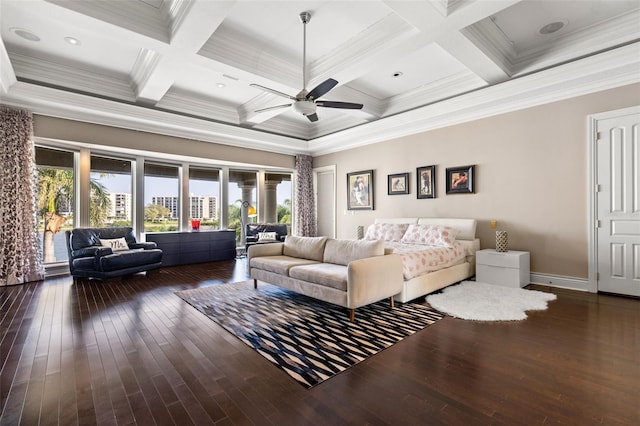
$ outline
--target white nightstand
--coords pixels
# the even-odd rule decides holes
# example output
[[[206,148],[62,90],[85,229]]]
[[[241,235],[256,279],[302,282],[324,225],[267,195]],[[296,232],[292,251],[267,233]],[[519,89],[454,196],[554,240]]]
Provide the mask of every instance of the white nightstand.
[[[529,252],[511,250],[506,252],[497,252],[493,249],[484,249],[476,252],[476,281],[490,284],[494,284],[511,287],[524,287],[530,283],[530,256]]]

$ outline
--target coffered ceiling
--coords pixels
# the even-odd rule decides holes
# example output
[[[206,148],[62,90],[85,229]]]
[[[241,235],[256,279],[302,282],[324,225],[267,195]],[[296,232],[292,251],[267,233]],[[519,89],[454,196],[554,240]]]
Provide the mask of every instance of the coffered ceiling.
[[[99,0],[0,0],[0,92],[2,103],[30,109],[37,113],[281,152],[320,154],[586,93],[640,81],[640,1],[448,0],[327,1]],[[303,25],[298,17],[303,10],[312,14],[306,29],[306,85],[309,90],[331,77],[339,83],[320,99],[364,104],[361,110],[317,108],[318,121],[312,122],[290,108],[259,112],[255,111],[293,101],[250,85],[255,83],[295,97],[303,88]]]

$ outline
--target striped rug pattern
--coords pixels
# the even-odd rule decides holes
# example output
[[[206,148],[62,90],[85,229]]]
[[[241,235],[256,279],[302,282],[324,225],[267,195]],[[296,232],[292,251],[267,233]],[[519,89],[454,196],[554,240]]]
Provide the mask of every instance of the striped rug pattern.
[[[355,323],[350,323],[348,316],[348,309],[318,300],[284,289],[260,282],[257,289],[253,288],[252,280],[176,292],[177,295],[241,340],[304,386],[310,388],[443,318],[443,314],[425,305],[406,303],[390,308],[388,299],[357,309]]]

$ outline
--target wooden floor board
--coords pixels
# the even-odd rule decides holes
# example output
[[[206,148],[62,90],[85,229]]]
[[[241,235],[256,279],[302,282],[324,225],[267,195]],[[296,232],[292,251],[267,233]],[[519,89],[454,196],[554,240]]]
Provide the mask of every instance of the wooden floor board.
[[[2,289],[0,300],[0,394],[2,398],[0,425],[189,425],[273,425],[496,424],[639,424],[640,418],[638,399],[640,392],[640,300],[537,286],[530,287],[559,295],[546,311],[530,312],[527,321],[486,323],[446,318],[311,389],[305,389],[234,336],[177,297],[175,291],[247,280],[246,259],[176,267],[111,280],[75,282],[67,276]]]

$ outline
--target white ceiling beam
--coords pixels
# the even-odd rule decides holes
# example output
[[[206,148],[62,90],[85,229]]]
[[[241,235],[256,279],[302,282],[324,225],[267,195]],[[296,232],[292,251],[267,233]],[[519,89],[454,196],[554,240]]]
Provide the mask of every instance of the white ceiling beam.
[[[421,44],[436,42],[470,70],[491,85],[508,79],[510,70],[506,70],[501,62],[494,61],[460,32],[470,26],[517,3],[522,0],[478,1],[461,4],[454,12],[447,16],[443,16],[431,2],[399,2],[391,0],[386,0],[385,4],[414,27],[421,31],[419,38]]]
[[[9,90],[11,86],[17,82],[16,74],[15,73],[7,51],[3,41],[0,38],[0,94],[6,94]]]
[[[180,15],[179,23],[172,27],[172,34],[169,49],[154,60],[147,62],[148,67],[144,67],[143,73],[145,78],[135,81],[135,75],[131,76],[135,83],[137,100],[154,104],[160,101],[174,83],[183,68],[183,64],[189,62],[190,57],[196,54],[221,24],[234,3],[230,1],[226,2],[215,2],[203,0],[199,0],[190,3],[186,3],[187,7]],[[134,75],[140,72],[134,70]]]

